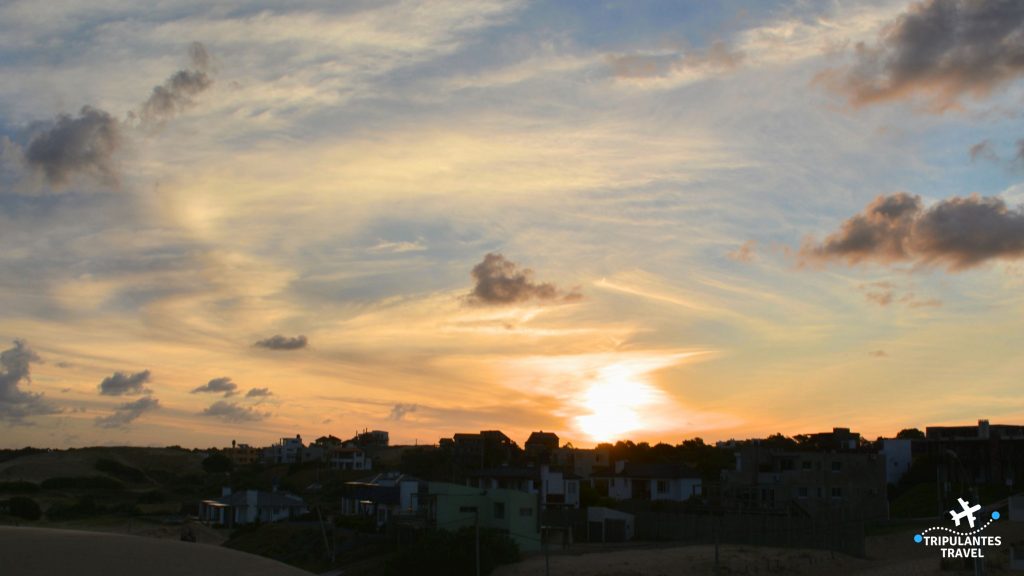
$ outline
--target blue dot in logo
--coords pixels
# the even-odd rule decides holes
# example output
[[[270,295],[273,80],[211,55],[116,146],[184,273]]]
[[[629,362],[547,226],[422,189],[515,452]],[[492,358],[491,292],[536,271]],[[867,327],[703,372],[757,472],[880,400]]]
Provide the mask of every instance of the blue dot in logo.
[[[916,534],[914,537],[914,541],[917,543],[921,543],[923,540],[923,538],[921,534]]]
[[[993,511],[992,514],[992,519],[994,520],[998,520],[1000,517],[1001,516],[999,512],[997,511]]]

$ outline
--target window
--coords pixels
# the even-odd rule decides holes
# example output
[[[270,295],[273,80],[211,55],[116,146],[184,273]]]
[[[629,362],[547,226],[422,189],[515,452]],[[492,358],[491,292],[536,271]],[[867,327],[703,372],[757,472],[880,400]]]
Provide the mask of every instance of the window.
[[[669,492],[669,484],[667,480],[658,480],[656,487],[656,492],[663,494]]]
[[[576,482],[568,482],[567,485],[567,490],[568,494],[576,494],[577,490],[577,486]]]
[[[797,488],[797,497],[800,498],[807,498],[809,494],[809,490],[807,486],[802,486]]]
[[[812,469],[812,462],[809,460],[803,460],[801,464],[802,470],[808,471]]]
[[[523,517],[532,517],[533,515],[533,509],[529,507],[521,507],[520,510],[520,516]]]
[[[496,502],[493,506],[493,514],[495,519],[504,519],[505,513],[505,504],[501,502]]]
[[[832,472],[840,472],[842,469],[842,462],[840,461],[832,461],[831,464],[831,468]]]
[[[842,488],[840,487],[832,487],[831,490],[831,495],[833,499],[838,499],[842,498]]]

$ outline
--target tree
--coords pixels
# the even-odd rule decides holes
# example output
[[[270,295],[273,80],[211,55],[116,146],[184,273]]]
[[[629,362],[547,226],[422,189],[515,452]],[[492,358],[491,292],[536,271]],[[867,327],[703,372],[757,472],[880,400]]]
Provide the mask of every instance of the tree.
[[[898,439],[925,439],[925,434],[916,428],[907,428],[909,429],[904,429],[899,432],[896,437]]]
[[[205,472],[209,474],[228,473],[232,471],[233,467],[233,461],[227,456],[220,452],[215,452],[202,461],[202,466]]]

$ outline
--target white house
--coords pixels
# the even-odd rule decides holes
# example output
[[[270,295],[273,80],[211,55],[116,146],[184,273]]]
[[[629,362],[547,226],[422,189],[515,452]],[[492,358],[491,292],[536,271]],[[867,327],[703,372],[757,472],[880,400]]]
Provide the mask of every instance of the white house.
[[[546,464],[538,467],[503,467],[481,470],[470,475],[468,484],[481,489],[508,489],[540,495],[540,501],[543,507],[563,507],[578,508],[580,501],[580,478],[574,474],[551,470]]]
[[[617,500],[626,500],[630,499],[654,501],[658,500],[685,501],[692,497],[701,495],[702,485],[699,473],[686,465],[659,463],[631,463],[627,461],[616,462],[614,473],[595,474],[590,484],[601,491],[603,487],[607,486],[607,496]]]
[[[221,498],[214,500],[205,500],[200,503],[199,514],[201,520],[208,523],[229,526],[250,524],[258,522],[276,522],[304,514],[309,511],[301,497],[283,492],[266,492],[251,490],[233,493],[230,488],[225,488]]]
[[[331,448],[328,453],[328,463],[331,469],[344,470],[367,471],[372,469],[372,459],[366,455],[364,451],[358,447],[353,445],[348,445]]]
[[[418,495],[427,486],[422,481],[413,477],[394,472],[387,472],[355,482],[345,483],[340,512],[344,515],[361,515],[373,517],[378,529],[386,525],[390,518],[398,514],[410,514],[416,512],[419,506]]]

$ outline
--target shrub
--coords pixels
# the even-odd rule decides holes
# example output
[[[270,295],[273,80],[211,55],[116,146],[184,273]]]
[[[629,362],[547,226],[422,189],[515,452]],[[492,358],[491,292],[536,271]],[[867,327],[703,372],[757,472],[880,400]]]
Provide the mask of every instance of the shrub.
[[[42,515],[41,509],[36,501],[27,497],[18,496],[11,498],[8,502],[8,507],[11,515],[30,521],[38,520]]]
[[[98,459],[95,464],[96,470],[110,474],[122,480],[133,483],[144,483],[148,480],[145,474],[140,470],[136,468],[128,466],[117,461],[108,459]]]
[[[56,477],[45,480],[40,484],[42,488],[48,490],[72,489],[95,490],[121,490],[125,486],[120,482],[111,478],[102,476],[89,476],[87,477]]]
[[[12,481],[8,482],[0,482],[0,493],[33,493],[39,491],[39,485],[31,482],[23,481]]]

